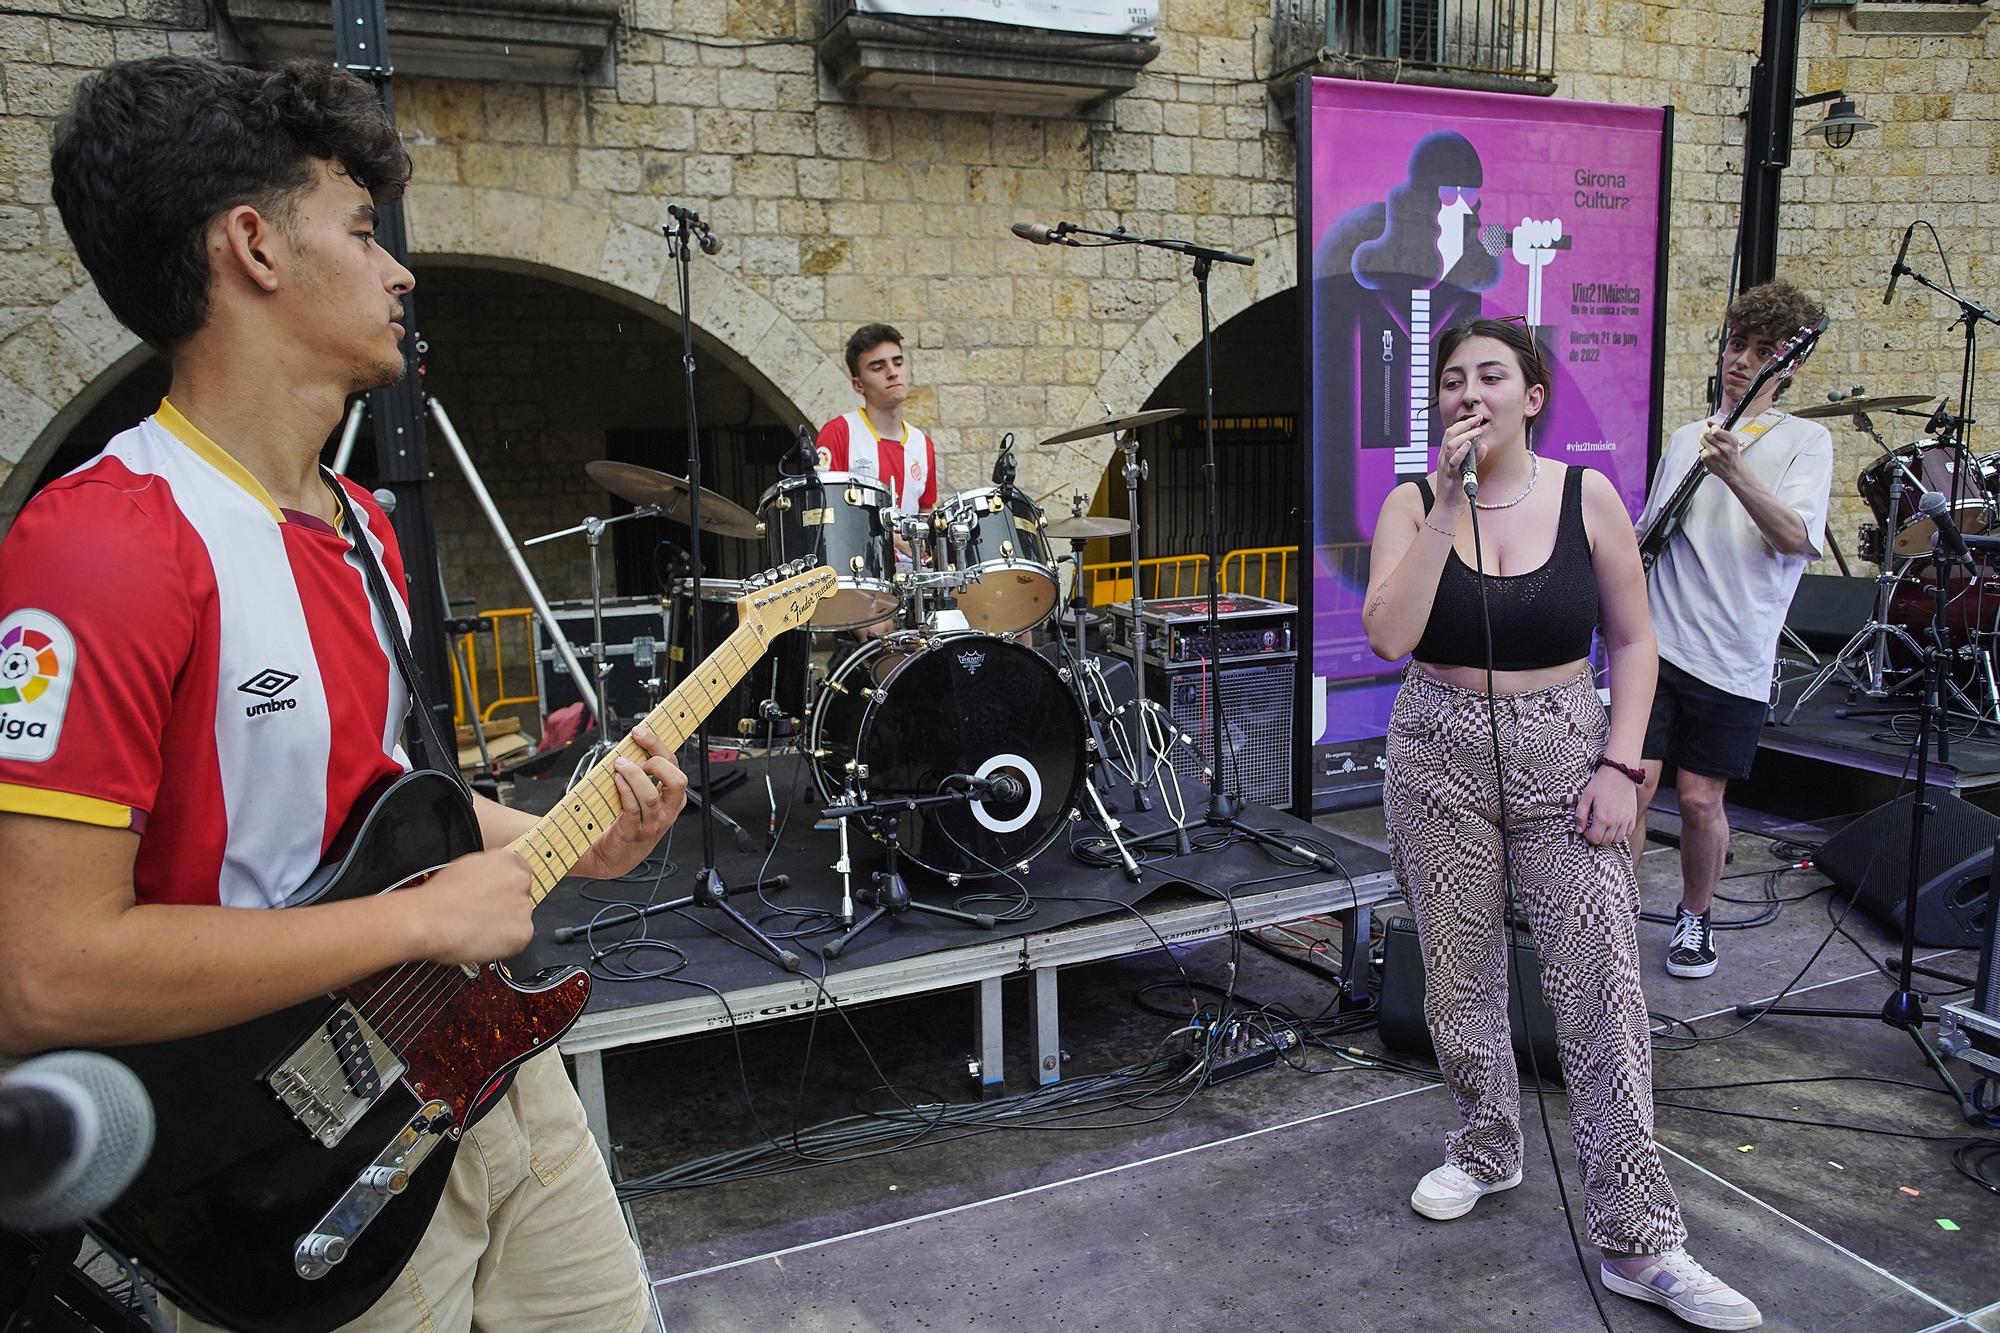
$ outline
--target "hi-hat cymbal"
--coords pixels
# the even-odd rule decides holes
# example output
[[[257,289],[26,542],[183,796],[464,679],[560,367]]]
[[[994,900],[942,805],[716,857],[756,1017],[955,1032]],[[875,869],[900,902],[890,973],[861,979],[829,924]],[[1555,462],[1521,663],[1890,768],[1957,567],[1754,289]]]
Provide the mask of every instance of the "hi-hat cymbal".
[[[1181,415],[1186,410],[1181,408],[1160,408],[1111,417],[1081,426],[1040,441],[1043,446],[1064,443],[1108,433],[1121,433]]]
[[[690,485],[684,478],[625,463],[602,460],[586,463],[585,470],[590,479],[614,495],[637,505],[658,505],[665,517],[684,523],[688,521]],[[702,530],[720,535],[746,539],[761,538],[763,527],[755,515],[704,486],[701,493]]]
[[[1128,519],[1112,517],[1073,515],[1046,524],[1044,530],[1046,536],[1054,540],[1095,539],[1129,535],[1132,525]]]
[[[1937,394],[1907,395],[1855,397],[1793,409],[1792,415],[1802,418],[1830,418],[1851,416],[1857,413],[1915,407],[1933,401]]]

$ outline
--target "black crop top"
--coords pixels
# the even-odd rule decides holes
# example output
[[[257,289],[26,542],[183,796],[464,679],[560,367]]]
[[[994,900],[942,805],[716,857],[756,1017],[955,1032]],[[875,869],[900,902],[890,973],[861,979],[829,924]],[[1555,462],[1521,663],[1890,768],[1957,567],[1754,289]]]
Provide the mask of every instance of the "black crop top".
[[[1547,563],[1525,574],[1487,577],[1493,639],[1494,670],[1531,670],[1579,660],[1589,656],[1592,634],[1599,624],[1600,607],[1590,545],[1582,514],[1583,467],[1566,466],[1557,537]],[[1486,653],[1477,573],[1461,560],[1454,547],[1441,572],[1429,620],[1411,656],[1419,662],[1445,666],[1486,666]],[[1427,516],[1435,501],[1427,479],[1417,482]]]

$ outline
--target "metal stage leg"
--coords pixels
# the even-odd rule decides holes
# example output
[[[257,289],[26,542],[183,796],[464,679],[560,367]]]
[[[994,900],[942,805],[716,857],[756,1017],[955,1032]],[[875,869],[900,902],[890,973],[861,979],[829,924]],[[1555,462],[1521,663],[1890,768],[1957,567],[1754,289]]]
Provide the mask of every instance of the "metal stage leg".
[[[999,977],[981,979],[977,984],[975,1030],[977,1053],[974,1061],[982,1099],[996,1096],[1004,1092],[1004,1074],[1002,984]]]
[[[1342,926],[1341,969],[1349,1002],[1364,1003],[1370,999],[1368,961],[1370,957],[1372,925],[1372,908],[1357,906],[1333,913]]]
[[[574,1082],[592,1136],[614,1181],[619,1177],[608,1127],[608,1116],[601,1051],[591,1051],[573,1055]]]
[[[1050,966],[1032,970],[1034,984],[1032,1010],[1035,1037],[1036,1077],[1038,1085],[1047,1086],[1062,1078],[1057,968]]]

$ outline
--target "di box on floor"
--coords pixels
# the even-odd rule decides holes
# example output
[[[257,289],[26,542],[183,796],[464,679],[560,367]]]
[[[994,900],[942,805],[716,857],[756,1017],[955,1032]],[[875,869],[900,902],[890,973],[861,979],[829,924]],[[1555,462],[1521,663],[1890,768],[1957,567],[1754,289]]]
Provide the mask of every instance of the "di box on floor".
[[[1979,948],[1991,907],[1990,875],[2000,818],[1936,787],[1930,789],[1933,809],[1924,822],[1924,840],[1917,874],[1916,943],[1930,947]],[[1900,932],[1908,880],[1913,796],[1905,796],[1866,813],[1826,842],[1816,858],[1817,867],[1846,893],[1858,891],[1858,904]]]

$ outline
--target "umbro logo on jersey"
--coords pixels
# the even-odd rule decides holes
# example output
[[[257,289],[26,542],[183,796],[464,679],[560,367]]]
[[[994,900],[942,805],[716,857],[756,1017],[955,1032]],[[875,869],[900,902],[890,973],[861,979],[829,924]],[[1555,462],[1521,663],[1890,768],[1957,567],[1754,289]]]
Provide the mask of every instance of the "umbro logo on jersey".
[[[258,672],[237,687],[242,692],[258,696],[263,702],[246,707],[244,717],[248,718],[296,708],[296,699],[279,697],[300,679],[294,674],[268,668]]]

